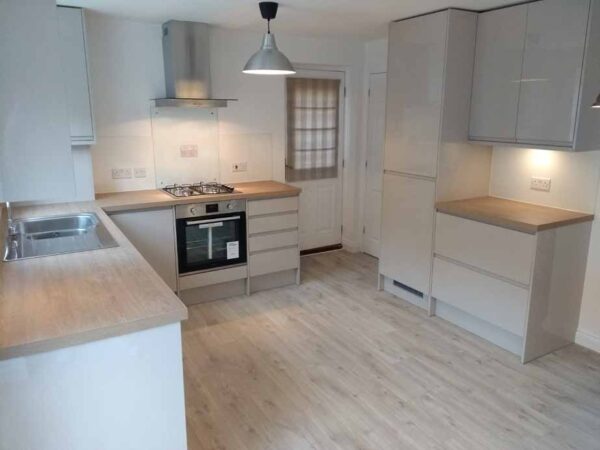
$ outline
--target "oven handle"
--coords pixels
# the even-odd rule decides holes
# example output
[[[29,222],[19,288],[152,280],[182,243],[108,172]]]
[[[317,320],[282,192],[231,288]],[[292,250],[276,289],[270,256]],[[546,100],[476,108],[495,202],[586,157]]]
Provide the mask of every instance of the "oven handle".
[[[231,217],[219,218],[202,220],[192,221],[186,221],[186,225],[188,226],[192,225],[196,225],[214,223],[222,222],[226,221],[237,220],[241,219],[241,216],[235,216]]]

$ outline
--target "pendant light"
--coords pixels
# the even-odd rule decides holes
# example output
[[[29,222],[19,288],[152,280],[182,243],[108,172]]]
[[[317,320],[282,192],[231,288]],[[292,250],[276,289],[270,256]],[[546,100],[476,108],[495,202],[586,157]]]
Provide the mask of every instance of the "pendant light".
[[[600,109],[600,94],[599,94],[595,102],[591,107],[595,109]]]
[[[275,40],[275,36],[270,32],[270,21],[276,17],[278,7],[278,3],[274,2],[260,2],[259,5],[262,17],[267,20],[267,33],[264,35],[261,47],[248,61],[243,69],[243,73],[249,74],[266,75],[286,75],[296,73],[292,65],[286,56],[278,50]]]

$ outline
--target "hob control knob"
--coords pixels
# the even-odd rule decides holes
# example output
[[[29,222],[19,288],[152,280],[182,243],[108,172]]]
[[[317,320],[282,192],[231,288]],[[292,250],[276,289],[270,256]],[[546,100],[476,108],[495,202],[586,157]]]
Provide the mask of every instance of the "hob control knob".
[[[227,209],[231,210],[234,209],[234,205],[232,203],[228,203],[227,205]]]
[[[197,208],[193,207],[190,210],[191,214],[196,215],[198,215],[199,212]]]

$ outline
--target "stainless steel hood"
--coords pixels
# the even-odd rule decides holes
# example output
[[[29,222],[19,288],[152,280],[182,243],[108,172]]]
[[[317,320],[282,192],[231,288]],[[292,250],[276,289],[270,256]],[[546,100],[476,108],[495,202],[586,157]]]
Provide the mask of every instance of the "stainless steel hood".
[[[211,96],[209,25],[204,23],[180,21],[169,21],[162,25],[163,35],[162,39],[166,89],[166,98],[154,99],[157,107],[199,107],[210,108],[227,106],[228,101],[235,101],[235,99],[216,99]]]

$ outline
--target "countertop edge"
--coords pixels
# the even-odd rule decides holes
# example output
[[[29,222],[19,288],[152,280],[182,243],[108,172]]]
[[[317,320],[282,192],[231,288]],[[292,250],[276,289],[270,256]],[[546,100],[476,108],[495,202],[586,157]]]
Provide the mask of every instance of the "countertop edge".
[[[145,318],[130,322],[117,324],[107,327],[83,331],[59,337],[46,339],[42,341],[32,342],[15,346],[0,348],[0,361],[20,357],[24,357],[42,353],[71,347],[101,340],[108,339],[163,326],[183,321],[188,318],[187,308],[184,306],[177,311],[174,310],[152,317]]]
[[[449,209],[445,209],[436,205],[436,210],[437,212],[457,217],[475,221],[486,224],[512,230],[534,235],[541,230],[536,226],[506,219],[502,221],[490,218],[487,216],[470,213],[460,213]]]
[[[557,220],[544,223],[538,225],[517,220],[506,217],[492,216],[484,212],[457,210],[452,205],[461,202],[461,200],[436,202],[435,207],[436,211],[445,214],[453,216],[472,220],[490,225],[530,234],[535,234],[539,232],[576,224],[593,221],[595,216],[592,214],[533,204],[500,198],[496,198],[500,201],[508,201],[539,208],[547,208],[553,210],[559,210],[579,215],[561,220]],[[464,199],[465,202],[476,199]]]

